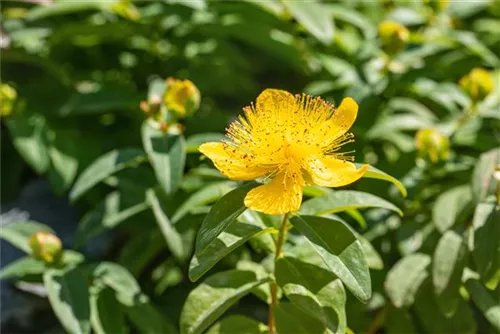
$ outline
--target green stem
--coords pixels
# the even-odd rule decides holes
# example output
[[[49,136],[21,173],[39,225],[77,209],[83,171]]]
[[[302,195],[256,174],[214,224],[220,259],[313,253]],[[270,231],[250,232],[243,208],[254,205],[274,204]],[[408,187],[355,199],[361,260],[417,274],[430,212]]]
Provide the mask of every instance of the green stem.
[[[271,284],[270,290],[271,294],[271,304],[269,310],[268,325],[270,334],[276,334],[276,324],[274,312],[279,302],[278,297],[278,286],[275,277],[275,280]],[[288,213],[286,213],[283,218],[279,232],[276,248],[275,257],[275,269],[276,267],[276,262],[279,258],[283,257],[283,245],[286,237],[288,217]],[[274,276],[276,276],[276,272],[274,272]]]

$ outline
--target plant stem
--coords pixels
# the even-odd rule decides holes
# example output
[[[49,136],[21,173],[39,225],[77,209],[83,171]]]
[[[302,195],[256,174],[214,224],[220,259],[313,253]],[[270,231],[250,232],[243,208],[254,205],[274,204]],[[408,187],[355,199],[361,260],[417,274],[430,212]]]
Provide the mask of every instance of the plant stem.
[[[279,302],[277,294],[278,292],[278,287],[276,279],[271,283],[270,291],[271,293],[271,304],[269,310],[268,325],[270,334],[277,334],[276,327],[276,323],[274,313],[274,311]],[[283,218],[279,232],[276,248],[275,257],[275,265],[277,260],[283,256],[283,252],[282,251],[284,242],[286,237],[288,217],[288,213],[286,213]],[[274,277],[276,273],[276,269],[274,269]]]

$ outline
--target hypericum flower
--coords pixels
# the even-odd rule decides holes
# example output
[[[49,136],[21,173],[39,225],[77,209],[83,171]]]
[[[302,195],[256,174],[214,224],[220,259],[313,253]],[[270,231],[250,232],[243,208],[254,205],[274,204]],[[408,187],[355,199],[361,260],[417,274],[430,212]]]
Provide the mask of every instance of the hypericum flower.
[[[199,109],[200,101],[200,93],[197,87],[189,80],[180,80],[172,78],[167,78],[167,88],[164,97],[164,102],[168,110],[174,112],[178,117],[183,118],[191,115]]]
[[[471,72],[460,79],[459,83],[461,87],[465,90],[474,101],[480,101],[484,99],[488,94],[490,94],[494,87],[494,81],[492,77],[491,73],[484,69],[480,68],[473,68]]]
[[[415,141],[416,139],[416,146],[418,150],[419,157],[425,160],[428,159],[433,163],[436,163],[440,161],[446,161],[449,156],[449,141],[448,137],[436,129],[430,128],[426,128],[424,129],[420,129],[416,134]]]
[[[246,196],[244,202],[247,207],[268,214],[280,214],[297,211],[301,206],[303,186],[310,184],[331,187],[337,187],[349,184],[361,178],[369,167],[365,165],[359,169],[352,163],[353,157],[347,152],[343,153],[339,152],[342,145],[353,141],[353,135],[347,132],[357,117],[358,105],[352,98],[346,97],[337,109],[320,98],[304,95],[293,95],[285,91],[273,89],[265,89],[258,97],[255,105],[244,108],[245,117],[241,116],[228,127],[227,136],[229,140],[221,143],[215,142],[206,143],[200,146],[200,151],[212,160],[221,173],[234,180],[251,180],[262,177],[266,183],[251,190]]]
[[[2,104],[1,105],[0,110],[1,116],[9,116],[13,111],[16,99],[17,99],[17,93],[15,89],[9,85],[7,84],[2,83],[1,85],[0,83],[0,96]]]
[[[408,41],[409,39],[409,32],[407,28],[401,24],[397,22],[387,20],[380,23],[378,27],[378,34],[382,44],[382,48],[389,54],[394,54],[402,50]]]

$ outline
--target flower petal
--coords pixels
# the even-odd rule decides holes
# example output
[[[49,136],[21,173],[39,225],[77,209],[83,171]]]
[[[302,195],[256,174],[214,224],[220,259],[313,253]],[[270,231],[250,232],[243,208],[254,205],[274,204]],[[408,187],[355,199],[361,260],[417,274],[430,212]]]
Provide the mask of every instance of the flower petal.
[[[358,105],[355,100],[350,97],[344,98],[332,117],[331,119],[332,125],[329,136],[334,138],[338,138],[347,132],[351,128],[355,121],[357,116],[358,109]]]
[[[274,89],[265,89],[257,98],[256,102],[257,112],[260,114],[265,114],[261,116],[269,116],[270,114],[277,118],[281,114],[285,113],[286,115],[293,114],[293,112],[297,107],[296,100],[294,96],[290,93],[286,91],[282,90]]]
[[[270,171],[265,168],[259,167],[255,164],[252,155],[239,151],[236,147],[232,147],[224,143],[212,142],[201,144],[199,151],[211,159],[218,170],[224,175],[233,180],[252,180],[269,173]]]
[[[302,189],[304,182],[300,174],[299,173],[289,174],[285,174],[285,172],[280,172],[271,182],[253,189],[246,195],[244,202],[248,208],[268,214],[281,214],[298,211],[302,201]]]
[[[357,169],[353,163],[344,160],[336,159],[331,156],[324,156],[320,157],[316,156],[309,159],[307,162],[306,168],[313,182],[317,185],[331,187],[339,187],[347,185],[356,181],[362,177],[368,169],[369,165],[364,164],[361,168]]]

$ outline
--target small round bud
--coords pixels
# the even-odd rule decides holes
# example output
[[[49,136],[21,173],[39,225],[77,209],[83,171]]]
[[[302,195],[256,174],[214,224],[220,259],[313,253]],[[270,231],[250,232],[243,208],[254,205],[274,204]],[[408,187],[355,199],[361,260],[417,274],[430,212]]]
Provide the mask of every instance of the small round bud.
[[[61,258],[63,252],[62,243],[60,239],[52,233],[46,232],[36,232],[30,237],[29,241],[29,245],[32,251],[32,256],[36,259],[41,260],[48,264],[54,264],[59,262]]]
[[[2,83],[0,86],[0,101],[1,99],[0,113],[2,117],[8,116],[12,114],[17,97],[17,93],[15,89],[9,85],[7,84]]]
[[[433,163],[436,163],[440,161],[446,161],[449,156],[449,138],[437,130],[432,128],[426,128],[418,131],[416,135],[416,146],[418,150],[418,154],[421,159],[425,160],[429,160]]]
[[[200,93],[197,87],[189,80],[180,80],[172,78],[167,78],[167,88],[164,95],[164,102],[169,112],[173,112],[179,118],[184,118],[193,115],[198,109],[200,105]]]
[[[487,95],[491,93],[494,87],[494,81],[491,73],[484,69],[480,68],[474,68],[471,72],[460,79],[459,84],[462,88],[471,98],[475,102],[483,100]]]
[[[399,52],[404,48],[407,43],[409,39],[409,31],[406,27],[401,24],[397,22],[387,20],[380,23],[378,27],[378,35],[380,39],[382,48],[386,53],[391,54],[395,54]]]

